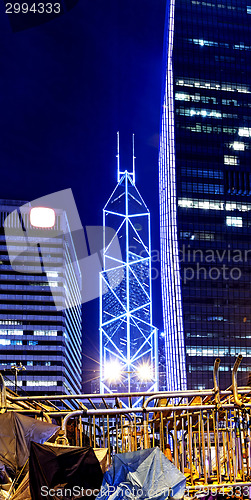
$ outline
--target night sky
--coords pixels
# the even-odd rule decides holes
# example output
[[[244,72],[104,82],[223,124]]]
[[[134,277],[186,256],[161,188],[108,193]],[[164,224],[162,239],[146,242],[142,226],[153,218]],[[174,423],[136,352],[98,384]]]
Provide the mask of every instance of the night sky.
[[[120,130],[121,146],[121,168],[131,169],[132,159],[131,136],[135,132],[136,184],[151,212],[152,220],[152,249],[159,251],[158,166],[158,149],[161,103],[163,43],[166,0],[80,0],[75,7],[60,17],[42,25],[14,33],[5,10],[4,1],[0,0],[0,147],[1,177],[0,198],[17,199],[30,201],[41,196],[70,187],[73,192],[83,225],[102,225],[102,209],[116,185],[116,131]],[[96,366],[90,364],[86,355],[98,359],[98,299],[83,306],[84,356],[85,379],[90,376],[89,369]],[[162,316],[160,296],[160,278],[153,281],[153,304],[154,324],[162,329]]]

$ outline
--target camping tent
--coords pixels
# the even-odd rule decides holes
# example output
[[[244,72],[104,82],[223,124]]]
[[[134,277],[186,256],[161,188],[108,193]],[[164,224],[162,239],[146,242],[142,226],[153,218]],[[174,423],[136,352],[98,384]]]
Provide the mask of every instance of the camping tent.
[[[17,489],[11,496],[9,500],[31,500],[30,486],[29,477],[29,473],[27,473],[23,480]],[[105,472],[106,467],[107,455],[107,449],[101,449],[95,448],[94,451],[97,458],[100,464],[102,472]],[[80,449],[76,447],[68,447],[60,445],[56,445],[51,443],[50,445],[45,444],[47,446],[60,448],[62,451],[67,452],[65,451]],[[0,500],[1,500],[1,496],[0,495]]]
[[[23,467],[29,456],[30,445],[31,441],[39,443],[43,443],[51,437],[59,428],[58,426],[32,418],[13,412],[8,412],[0,415],[0,461],[11,471],[15,473]]]
[[[48,496],[52,500],[59,498],[70,499],[75,495],[76,499],[78,492],[89,490],[88,495],[90,500],[95,497],[91,493],[95,490],[96,497],[101,486],[103,475],[99,462],[92,448],[81,448],[61,447],[32,443],[29,463],[30,485],[31,496],[32,500],[44,500],[48,491],[57,493]]]
[[[159,448],[153,448],[151,449],[143,450],[115,455],[112,467],[104,475],[102,486],[99,494],[96,500],[123,500],[126,498],[128,500],[136,498],[140,500],[148,499],[163,500],[170,497],[177,499],[181,499],[184,495],[186,480],[185,476],[166,458]]]

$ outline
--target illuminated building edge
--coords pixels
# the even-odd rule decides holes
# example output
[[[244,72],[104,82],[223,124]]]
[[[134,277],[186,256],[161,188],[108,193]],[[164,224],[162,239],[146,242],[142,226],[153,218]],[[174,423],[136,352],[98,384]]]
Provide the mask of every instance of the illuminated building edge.
[[[176,185],[175,154],[173,80],[172,54],[173,52],[174,20],[175,0],[170,0],[166,17],[168,24],[166,32],[167,36],[165,45],[167,56],[165,76],[165,81],[163,87],[163,104],[161,122],[160,149],[159,156],[160,216],[161,284],[162,289],[163,311],[167,375],[167,390],[182,390],[187,388],[186,375],[185,348],[182,309],[181,287],[177,225],[177,208]]]

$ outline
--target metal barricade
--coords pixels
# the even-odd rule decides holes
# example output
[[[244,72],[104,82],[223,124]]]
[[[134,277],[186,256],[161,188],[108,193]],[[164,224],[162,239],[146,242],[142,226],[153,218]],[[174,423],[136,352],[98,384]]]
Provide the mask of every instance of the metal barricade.
[[[8,411],[18,411],[58,422],[69,444],[79,446],[90,445],[96,448],[108,448],[108,463],[111,464],[114,454],[159,446],[162,451],[187,477],[188,494],[192,496],[199,490],[211,492],[211,487],[228,494],[236,487],[247,488],[251,487],[251,387],[237,388],[237,373],[242,357],[238,356],[232,374],[232,386],[223,392],[219,388],[218,375],[220,360],[216,360],[214,366],[214,388],[210,390],[147,393],[117,394],[92,394],[19,397],[6,390],[6,402],[2,396],[2,412],[5,404]],[[139,406],[134,406],[135,399],[140,400]]]

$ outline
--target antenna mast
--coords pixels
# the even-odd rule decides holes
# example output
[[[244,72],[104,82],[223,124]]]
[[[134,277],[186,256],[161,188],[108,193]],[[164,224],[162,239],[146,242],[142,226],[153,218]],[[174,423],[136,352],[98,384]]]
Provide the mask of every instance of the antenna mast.
[[[120,180],[120,161],[119,144],[119,130],[117,133],[117,156],[116,154],[117,160],[117,182],[121,181]]]
[[[135,153],[135,134],[133,134],[132,137],[133,153],[133,173],[132,171],[133,177],[133,182],[135,185],[135,158],[136,160]]]

